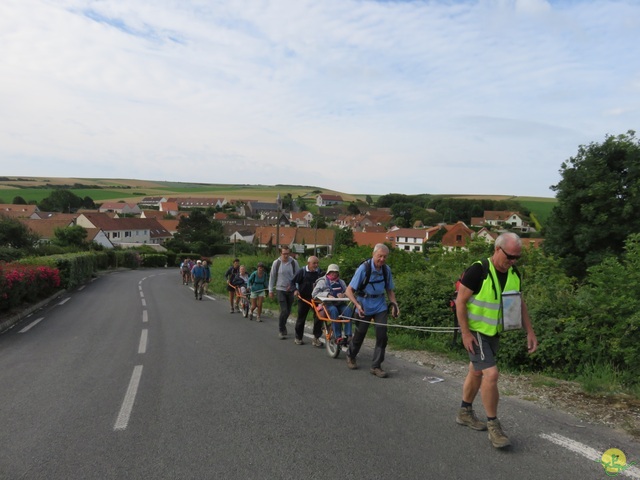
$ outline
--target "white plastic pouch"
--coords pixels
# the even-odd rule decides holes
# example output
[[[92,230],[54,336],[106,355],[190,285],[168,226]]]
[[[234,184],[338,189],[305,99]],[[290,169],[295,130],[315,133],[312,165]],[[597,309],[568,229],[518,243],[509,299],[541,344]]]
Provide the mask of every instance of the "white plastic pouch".
[[[517,291],[508,291],[502,293],[502,309],[503,325],[504,331],[516,330],[522,328],[522,303],[521,292]]]

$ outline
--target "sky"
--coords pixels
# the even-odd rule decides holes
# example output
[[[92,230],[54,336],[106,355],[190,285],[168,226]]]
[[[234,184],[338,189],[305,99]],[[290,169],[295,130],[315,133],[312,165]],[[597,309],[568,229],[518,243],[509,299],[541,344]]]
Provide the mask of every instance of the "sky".
[[[579,146],[603,142],[607,136],[640,129],[640,0],[477,0],[471,1],[275,0],[1,0],[0,5],[0,176],[119,178],[229,184],[308,185],[355,194],[484,194],[555,197],[551,186],[559,183],[561,164],[577,154]]]

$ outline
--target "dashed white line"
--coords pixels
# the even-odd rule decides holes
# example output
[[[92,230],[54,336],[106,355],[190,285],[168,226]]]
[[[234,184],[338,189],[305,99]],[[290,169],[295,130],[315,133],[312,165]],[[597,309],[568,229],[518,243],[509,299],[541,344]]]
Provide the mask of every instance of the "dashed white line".
[[[141,299],[143,308],[145,305],[146,307],[146,302],[144,298]]]
[[[144,298],[144,294],[143,291],[138,292],[140,293],[140,297],[143,298]]]
[[[20,333],[24,333],[26,332],[42,321],[45,318],[43,317],[40,318],[34,321],[18,332]]]
[[[87,285],[83,285],[77,289],[79,290],[77,291],[82,291],[85,287]]]
[[[141,333],[141,334],[138,351],[139,354],[144,354],[146,351],[148,336],[148,331],[147,329],[143,329]]]
[[[143,366],[138,364],[134,368],[130,382],[126,393],[118,416],[114,426],[114,430],[124,430],[127,428],[128,424],[135,400],[142,372]]]
[[[600,462],[604,452],[600,452],[586,445],[555,433],[549,434],[544,434],[544,433],[539,436],[553,443],[576,453],[594,462]],[[640,480],[640,470],[636,467],[632,466],[619,473],[631,478]]]
[[[143,323],[147,323],[148,321],[148,314],[147,310],[143,310],[142,315],[142,321]]]
[[[68,301],[69,301],[71,297],[68,297],[66,298],[60,302],[59,303],[58,305],[63,305]]]

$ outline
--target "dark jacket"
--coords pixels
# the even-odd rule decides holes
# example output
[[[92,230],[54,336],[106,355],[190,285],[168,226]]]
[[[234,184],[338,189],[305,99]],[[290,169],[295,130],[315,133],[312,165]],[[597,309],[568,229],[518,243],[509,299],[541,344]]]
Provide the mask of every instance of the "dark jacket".
[[[291,290],[298,290],[300,297],[310,300],[314,285],[317,279],[324,276],[324,272],[318,268],[315,272],[308,271],[307,266],[306,266],[298,270],[291,282]]]

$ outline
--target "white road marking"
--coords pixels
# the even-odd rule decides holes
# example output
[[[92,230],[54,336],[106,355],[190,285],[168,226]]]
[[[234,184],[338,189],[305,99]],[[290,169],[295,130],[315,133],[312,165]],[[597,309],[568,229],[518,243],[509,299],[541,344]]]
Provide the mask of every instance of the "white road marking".
[[[37,319],[21,330],[20,329],[19,333],[24,333],[26,332],[42,321],[44,318],[45,317],[40,317],[42,318]]]
[[[127,428],[129,420],[135,400],[142,372],[143,366],[138,364],[134,368],[130,382],[126,393],[118,416],[114,426],[114,431],[124,430]]]
[[[143,286],[139,285],[139,290],[142,291],[142,287]]]
[[[141,333],[138,352],[140,354],[144,354],[146,351],[148,336],[148,329],[143,329]]]
[[[79,290],[77,291],[82,291],[85,287],[87,285],[83,285],[77,289]]]
[[[138,292],[140,293],[140,297],[143,298],[144,298],[144,294],[143,291]]]
[[[142,315],[142,321],[143,323],[147,323],[148,321],[148,314],[147,310],[143,310]]]
[[[146,302],[144,298],[140,301],[142,301],[142,306],[145,307],[146,307]]]
[[[555,433],[549,434],[544,434],[544,433],[539,436],[558,445],[582,456],[594,462],[598,463],[601,461],[604,451],[600,452],[588,446],[568,438]],[[631,478],[640,480],[640,469],[634,466],[632,466],[619,473]],[[632,458],[628,458],[627,461],[636,461]],[[603,468],[601,465],[599,468]]]
[[[66,298],[60,302],[59,303],[58,305],[63,305],[68,301],[69,301],[71,297],[68,297]]]

